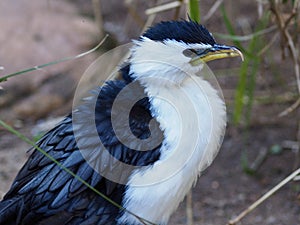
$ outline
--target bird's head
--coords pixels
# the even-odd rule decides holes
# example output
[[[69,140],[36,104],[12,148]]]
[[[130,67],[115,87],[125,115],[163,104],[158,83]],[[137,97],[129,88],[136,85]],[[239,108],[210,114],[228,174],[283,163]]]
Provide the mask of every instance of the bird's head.
[[[186,74],[194,74],[200,70],[205,63],[212,60],[239,56],[243,58],[242,54],[236,47],[217,44],[211,33],[203,26],[193,21],[171,21],[167,22],[162,22],[148,29],[138,40],[134,41],[134,46],[132,49],[132,55],[130,61],[132,68],[131,72],[134,78],[158,77],[179,83],[185,78]]]

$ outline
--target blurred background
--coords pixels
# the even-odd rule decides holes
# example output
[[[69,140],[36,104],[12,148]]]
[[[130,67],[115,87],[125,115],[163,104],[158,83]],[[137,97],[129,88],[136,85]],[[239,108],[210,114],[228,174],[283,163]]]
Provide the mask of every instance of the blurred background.
[[[189,15],[207,27],[219,43],[238,46],[244,54],[246,60],[232,59],[211,62],[209,66],[216,75],[223,92],[228,111],[228,126],[225,138],[219,154],[213,164],[201,176],[190,196],[192,201],[182,203],[170,221],[171,225],[200,224],[226,224],[243,210],[299,167],[300,159],[299,151],[300,131],[300,98],[299,51],[300,35],[299,0],[264,0],[250,1],[218,0],[214,1],[204,0],[179,1],[157,0],[30,0],[0,0],[0,77],[70,56],[75,56],[94,47],[108,34],[110,35],[100,49],[82,58],[60,63],[14,77],[0,83],[0,119],[4,121],[32,140],[37,140],[44,131],[49,129],[71,111],[74,92],[81,76],[91,63],[102,54],[108,50],[137,38],[146,27],[162,20],[185,19]],[[300,224],[300,181],[300,177],[296,177],[237,224]],[[30,146],[0,126],[0,200],[9,188],[17,172],[28,157],[27,150]]]

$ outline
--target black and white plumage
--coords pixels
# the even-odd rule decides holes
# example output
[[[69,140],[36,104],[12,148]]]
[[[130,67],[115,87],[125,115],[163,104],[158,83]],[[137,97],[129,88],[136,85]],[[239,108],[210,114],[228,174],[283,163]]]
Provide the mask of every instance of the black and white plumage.
[[[95,95],[50,131],[38,142],[39,146],[64,166],[69,169],[105,195],[126,209],[120,209],[98,195],[38,151],[33,149],[32,154],[17,176],[10,189],[0,204],[0,225],[42,225],[47,224],[70,225],[107,225],[111,224],[126,225],[143,224],[131,212],[155,224],[167,224],[170,216],[175,210],[195,181],[200,172],[210,164],[217,152],[226,122],[224,103],[214,88],[200,76],[193,75],[202,67],[201,61],[237,56],[241,53],[235,48],[216,44],[212,36],[203,26],[191,21],[174,21],[160,23],[149,29],[137,40],[131,50],[131,55],[127,62],[120,68],[121,79],[109,81],[100,89],[95,90]],[[129,125],[132,133],[141,140],[146,139],[152,134],[149,125],[151,120],[158,125],[156,131],[162,138],[161,142],[148,151],[137,151],[126,146],[117,137],[112,126],[112,108],[117,95],[134,81],[146,96],[134,105],[129,114]],[[78,113],[85,118],[95,118],[97,137],[89,135],[90,124],[83,119],[73,126],[74,118]],[[114,159],[133,166],[131,170],[122,170],[115,161],[109,161],[98,144],[99,140]],[[82,155],[80,151],[92,152],[98,170],[94,170]],[[103,174],[116,172],[122,181],[120,183],[109,180]],[[95,111],[90,110],[88,101],[96,101]],[[124,97],[120,103],[126,105],[130,98]],[[188,160],[181,163],[180,159],[188,154]],[[167,102],[176,102],[174,110]],[[192,108],[185,101],[185,97],[189,98]],[[137,94],[135,89],[128,96]],[[177,116],[179,111],[182,118]]]

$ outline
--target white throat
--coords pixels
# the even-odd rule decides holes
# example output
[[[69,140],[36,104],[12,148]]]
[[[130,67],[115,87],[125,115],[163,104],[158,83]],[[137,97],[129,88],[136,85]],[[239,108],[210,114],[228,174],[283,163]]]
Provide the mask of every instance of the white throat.
[[[226,115],[224,102],[219,96],[216,90],[206,81],[200,77],[194,75],[194,68],[188,69],[184,71],[175,66],[169,65],[165,63],[156,64],[155,68],[161,68],[158,70],[152,70],[150,78],[145,75],[150,72],[149,68],[154,68],[153,61],[144,60],[142,64],[133,61],[131,65],[131,70],[138,74],[144,74],[137,78],[145,88],[145,91],[150,100],[152,114],[160,124],[160,128],[163,130],[165,138],[162,145],[160,159],[152,165],[139,170],[135,170],[127,184],[128,188],[124,197],[123,206],[128,210],[147,220],[157,224],[167,224],[171,214],[175,211],[179,204],[195,182],[199,174],[211,163],[218,151],[224,132],[226,124]],[[134,224],[142,224],[135,217],[125,212],[123,216],[117,221],[121,224],[123,223]],[[157,79],[163,75],[163,80]]]

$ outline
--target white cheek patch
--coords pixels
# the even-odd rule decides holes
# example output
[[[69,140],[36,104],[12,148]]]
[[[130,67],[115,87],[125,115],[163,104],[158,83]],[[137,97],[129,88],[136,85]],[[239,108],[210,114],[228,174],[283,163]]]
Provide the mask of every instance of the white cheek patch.
[[[185,56],[183,52],[187,49],[192,48],[202,48],[209,47],[209,45],[197,44],[187,44],[183,42],[179,42],[172,40],[166,40],[163,42],[153,41],[145,37],[143,37],[141,41],[135,41],[135,46],[132,50],[132,56],[130,60],[131,66],[131,71],[133,74],[134,78],[141,78],[150,77],[159,78],[163,79],[162,82],[166,81],[170,81],[179,84],[188,76],[196,73],[201,69],[201,65],[195,67],[190,64],[190,58]]]

